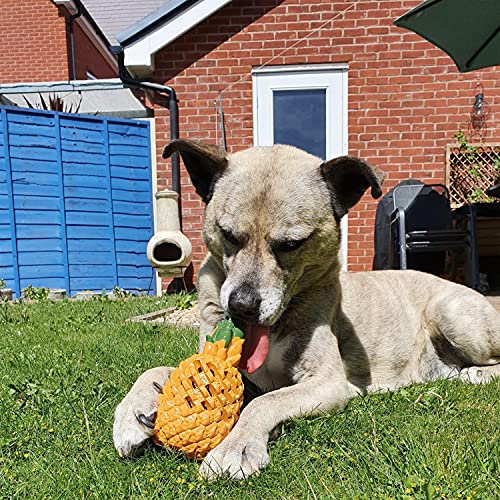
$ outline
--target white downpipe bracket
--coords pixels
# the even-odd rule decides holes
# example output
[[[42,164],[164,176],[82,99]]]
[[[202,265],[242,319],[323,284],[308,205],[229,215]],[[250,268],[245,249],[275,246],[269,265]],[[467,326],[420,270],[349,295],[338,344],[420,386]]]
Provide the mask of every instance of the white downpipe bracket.
[[[167,277],[171,278],[183,276],[185,270],[191,262],[192,258],[192,246],[189,240],[180,230],[180,224],[178,210],[178,194],[173,191],[166,190],[156,193],[157,221],[157,231],[150,240],[147,247],[147,256],[152,266],[158,273],[160,277]]]

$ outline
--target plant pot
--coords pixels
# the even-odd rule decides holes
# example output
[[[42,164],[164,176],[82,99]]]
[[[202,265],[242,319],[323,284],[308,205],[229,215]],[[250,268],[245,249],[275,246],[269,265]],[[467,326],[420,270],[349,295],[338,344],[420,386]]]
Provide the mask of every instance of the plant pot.
[[[97,293],[92,291],[81,291],[76,293],[75,299],[78,301],[87,300],[91,299],[96,296],[100,294]]]
[[[66,290],[64,289],[50,289],[49,291],[48,298],[49,300],[53,300],[55,301],[64,299],[66,296]]]
[[[2,288],[4,289],[0,289],[0,300],[5,301],[9,301],[13,300],[13,290],[9,288]]]

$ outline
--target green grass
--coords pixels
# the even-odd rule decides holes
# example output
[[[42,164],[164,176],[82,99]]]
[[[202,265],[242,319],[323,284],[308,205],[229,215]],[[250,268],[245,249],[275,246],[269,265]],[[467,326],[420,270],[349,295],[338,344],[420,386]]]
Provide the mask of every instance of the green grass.
[[[403,389],[393,393],[371,395],[351,401],[345,411],[320,418],[302,419],[284,424],[282,436],[270,446],[271,464],[261,475],[242,483],[225,480],[209,483],[197,481],[197,465],[174,453],[149,447],[141,459],[119,460],[112,443],[113,410],[139,374],[148,368],[162,364],[173,365],[196,350],[197,332],[150,324],[125,324],[125,318],[165,307],[175,299],[142,298],[115,302],[102,301],[0,305],[0,497],[7,498],[218,498],[222,499],[419,498],[498,498],[500,449],[499,380],[487,386],[473,386],[455,382],[442,382]]]

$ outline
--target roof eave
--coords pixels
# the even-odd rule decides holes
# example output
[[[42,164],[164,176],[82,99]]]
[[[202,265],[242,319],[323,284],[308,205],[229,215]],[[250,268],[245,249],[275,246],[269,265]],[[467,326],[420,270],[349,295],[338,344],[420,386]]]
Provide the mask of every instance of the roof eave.
[[[191,5],[198,2],[200,0],[170,0],[157,9],[116,35],[115,36],[116,40],[123,46],[129,45],[146,35],[169,20],[177,14],[188,8]]]
[[[117,39],[124,48],[124,56],[125,64],[129,71],[136,76],[145,77],[150,75],[154,70],[154,54],[165,47],[222,8],[232,0],[199,0],[194,2],[180,0],[171,5],[167,15],[164,11],[163,16],[158,17],[163,9],[159,9],[135,25],[117,35]],[[172,9],[172,5],[177,5],[177,9]],[[147,22],[149,17],[149,25]]]
[[[76,21],[96,48],[101,54],[114,71],[118,71],[118,66],[116,58],[110,48],[110,43],[102,31],[84,5],[80,1],[80,8],[83,15],[77,18]],[[74,0],[53,0],[53,3],[57,6],[64,6],[72,16],[78,12],[78,7]]]

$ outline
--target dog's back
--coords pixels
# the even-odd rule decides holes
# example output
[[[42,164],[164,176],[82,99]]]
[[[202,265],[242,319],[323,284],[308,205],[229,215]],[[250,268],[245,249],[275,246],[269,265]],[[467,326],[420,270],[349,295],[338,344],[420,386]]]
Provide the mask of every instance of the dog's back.
[[[342,301],[342,314],[336,319],[339,342],[347,372],[356,385],[367,390],[382,388],[390,389],[403,385],[456,375],[465,367],[473,365],[489,365],[500,362],[500,315],[480,294],[464,286],[449,282],[429,274],[416,271],[374,271],[358,273],[341,273]],[[492,342],[496,337],[496,349],[490,350]]]

